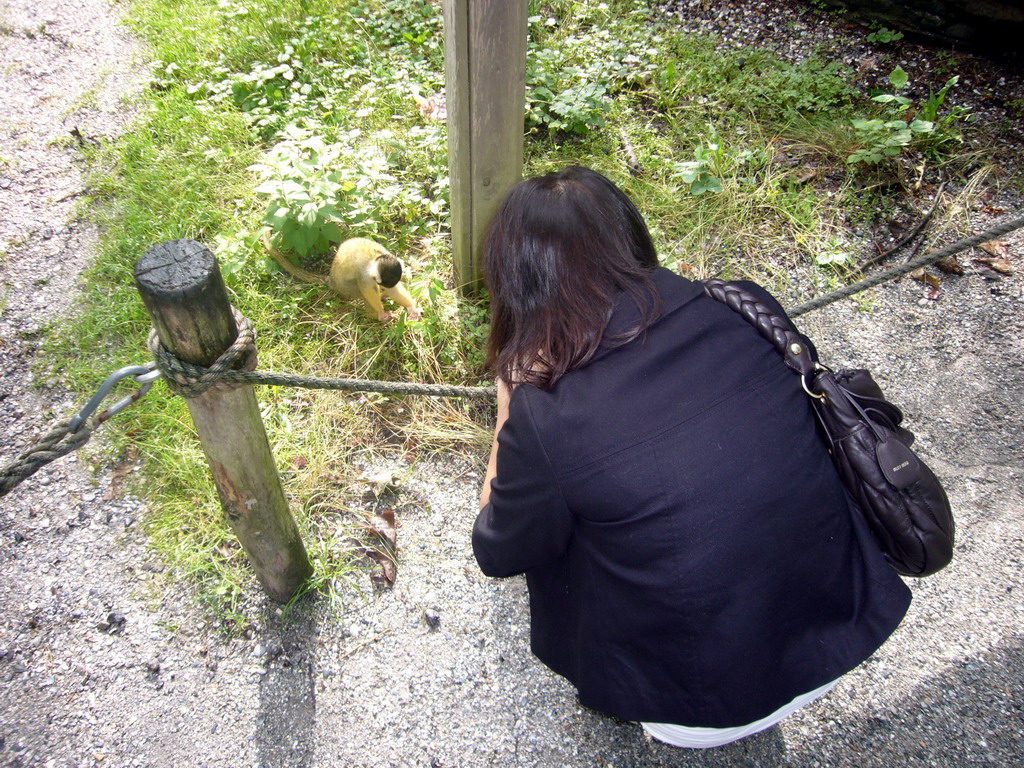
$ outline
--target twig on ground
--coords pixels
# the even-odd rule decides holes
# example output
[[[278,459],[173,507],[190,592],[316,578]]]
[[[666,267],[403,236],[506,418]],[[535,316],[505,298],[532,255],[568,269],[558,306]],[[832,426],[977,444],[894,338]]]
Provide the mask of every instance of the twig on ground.
[[[937,191],[932,206],[912,232],[901,240],[893,247],[865,261],[860,267],[862,270],[880,263],[915,239],[927,226],[936,210],[942,197],[942,193],[947,183],[942,181]],[[920,247],[920,244],[911,256],[911,259],[916,253]]]
[[[625,131],[620,129],[620,137],[622,145],[626,155],[626,159],[630,169],[632,176],[638,176],[642,174],[643,170],[639,162],[636,152]]]
[[[366,640],[343,653],[338,657],[338,661],[345,661],[359,651],[368,646],[373,644],[391,632],[388,630],[384,630],[384,631]]]
[[[905,261],[908,262],[915,258],[919,253],[929,238],[923,236],[915,245],[908,256]],[[951,256],[953,257],[948,258],[955,258],[955,256]]]
[[[62,197],[55,201],[55,203],[61,203],[73,199],[80,197],[86,194],[85,189],[80,191],[72,192]]]

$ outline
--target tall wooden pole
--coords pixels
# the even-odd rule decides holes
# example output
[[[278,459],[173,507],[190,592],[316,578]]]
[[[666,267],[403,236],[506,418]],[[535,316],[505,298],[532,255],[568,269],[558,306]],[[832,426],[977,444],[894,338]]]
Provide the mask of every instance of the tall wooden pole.
[[[213,475],[227,522],[238,538],[267,594],[277,602],[287,602],[312,572],[301,538],[284,496],[252,386],[244,385],[225,391],[213,389],[186,400]],[[179,359],[194,365],[210,366],[236,339],[237,331],[225,287],[213,255],[202,245],[189,239],[164,242],[149,249],[135,265],[136,283],[162,344]]]
[[[457,277],[465,294],[477,292],[482,284],[481,249],[485,230],[505,192],[521,177],[523,161],[523,140],[528,0],[444,0],[445,53],[449,165],[451,194],[453,253]]]

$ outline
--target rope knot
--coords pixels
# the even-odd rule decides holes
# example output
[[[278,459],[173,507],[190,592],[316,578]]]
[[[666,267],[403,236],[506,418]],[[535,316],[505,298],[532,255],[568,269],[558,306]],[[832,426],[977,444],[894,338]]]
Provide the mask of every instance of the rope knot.
[[[209,368],[184,362],[171,353],[160,341],[155,330],[151,329],[148,340],[148,347],[157,366],[171,391],[186,398],[194,398],[211,389],[226,391],[242,386],[245,382],[230,382],[222,379],[223,372],[236,370],[253,371],[257,364],[257,352],[255,344],[255,334],[251,321],[232,306],[231,310],[238,330],[235,340]]]

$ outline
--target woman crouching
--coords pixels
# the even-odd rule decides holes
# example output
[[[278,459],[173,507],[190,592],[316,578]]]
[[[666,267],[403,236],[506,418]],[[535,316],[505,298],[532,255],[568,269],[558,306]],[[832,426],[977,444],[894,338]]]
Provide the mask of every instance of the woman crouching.
[[[604,176],[580,167],[521,182],[507,194],[489,229],[483,257],[493,316],[488,358],[499,379],[498,419],[473,537],[474,552],[483,573],[497,578],[525,572],[530,594],[532,652],[577,687],[582,704],[626,720],[639,721],[657,739],[685,748],[718,746],[763,730],[826,691],[882,644],[906,613],[911,595],[854,514],[817,430],[807,396],[774,347],[733,310],[705,295],[700,285],[660,267],[646,225],[632,202]],[[758,285],[743,284],[780,314],[778,303]]]

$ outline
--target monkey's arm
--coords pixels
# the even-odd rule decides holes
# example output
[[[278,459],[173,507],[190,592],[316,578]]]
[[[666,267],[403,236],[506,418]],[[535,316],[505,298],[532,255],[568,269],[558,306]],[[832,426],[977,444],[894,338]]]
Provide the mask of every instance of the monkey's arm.
[[[389,322],[393,317],[392,313],[385,311],[381,301],[377,285],[371,278],[365,276],[360,278],[359,283],[360,292],[372,314],[375,314],[377,319],[382,322]]]
[[[387,294],[398,304],[406,308],[408,317],[412,321],[416,321],[420,319],[421,311],[416,305],[415,300],[400,282],[393,287],[384,289]]]

